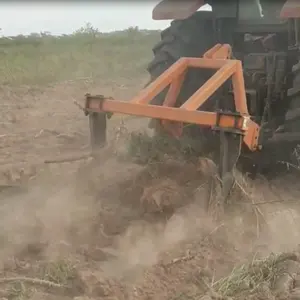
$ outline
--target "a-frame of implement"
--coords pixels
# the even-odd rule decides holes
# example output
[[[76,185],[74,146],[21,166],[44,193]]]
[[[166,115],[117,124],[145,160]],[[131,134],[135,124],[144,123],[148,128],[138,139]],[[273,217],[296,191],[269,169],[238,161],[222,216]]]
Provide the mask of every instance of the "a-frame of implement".
[[[213,130],[220,132],[220,150],[219,175],[223,184],[224,194],[226,198],[233,184],[232,170],[236,163],[240,154],[242,142],[252,151],[256,151],[258,147],[259,126],[251,120],[248,112],[241,60],[230,59],[231,53],[231,47],[227,44],[218,44],[205,53],[202,58],[181,58],[162,74],[152,83],[141,91],[137,96],[130,101],[120,101],[102,96],[93,96],[87,93],[85,101],[85,113],[89,115],[92,147],[97,148],[103,146],[106,140],[106,122],[108,113],[119,113],[160,119],[165,129],[175,136],[180,136],[182,129],[182,123],[188,123],[209,127]],[[196,68],[215,69],[216,73],[203,84],[181,107],[174,107],[188,68]],[[210,112],[198,110],[205,101],[231,77],[232,82],[233,94],[236,112],[228,112],[222,111]],[[162,106],[153,105],[149,104],[155,96],[164,90],[167,86],[170,86]]]

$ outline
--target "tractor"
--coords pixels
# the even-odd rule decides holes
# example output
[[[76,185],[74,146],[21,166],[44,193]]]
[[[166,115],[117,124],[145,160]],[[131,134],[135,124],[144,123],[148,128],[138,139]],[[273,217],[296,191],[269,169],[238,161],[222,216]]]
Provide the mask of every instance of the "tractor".
[[[180,1],[164,0],[153,9],[153,19],[158,20],[175,19],[171,23],[170,27],[161,32],[161,40],[153,49],[154,57],[148,67],[152,82],[181,57],[200,57],[209,49],[218,43],[232,45],[232,57],[242,61],[247,105],[250,116],[260,127],[260,143],[265,144],[259,155],[247,156],[245,151],[242,158],[249,158],[252,166],[259,168],[261,172],[276,161],[289,160],[290,151],[300,140],[300,91],[300,85],[299,34],[300,0],[286,0],[242,0]],[[178,107],[197,91],[208,79],[210,75],[206,70],[192,69],[187,72],[176,102]],[[228,84],[219,94],[213,96],[201,106],[201,110],[232,110],[232,90]],[[161,105],[165,97],[166,90],[154,98],[153,103]],[[205,4],[210,4],[212,11],[196,11]],[[150,126],[154,128],[155,122],[151,121]],[[213,138],[208,134],[209,139]]]
[[[128,102],[110,99],[102,95],[94,96],[87,94],[85,100],[85,112],[89,117],[93,150],[97,149],[105,144],[106,134],[106,122],[108,114],[116,112],[153,118],[149,125],[159,132],[163,131],[177,138],[185,134],[207,141],[218,140],[218,156],[219,176],[223,185],[225,198],[233,184],[232,170],[241,158],[256,172],[266,170],[275,162],[284,162],[289,160],[300,141],[300,54],[299,50],[300,24],[300,0],[189,0],[182,1],[170,0],[163,0],[153,10],[153,20],[171,20],[171,26],[161,32],[161,41],[153,47],[154,58],[148,65],[151,81],[135,98]],[[198,10],[204,5],[210,5],[211,11]],[[190,123],[194,126],[184,126]]]

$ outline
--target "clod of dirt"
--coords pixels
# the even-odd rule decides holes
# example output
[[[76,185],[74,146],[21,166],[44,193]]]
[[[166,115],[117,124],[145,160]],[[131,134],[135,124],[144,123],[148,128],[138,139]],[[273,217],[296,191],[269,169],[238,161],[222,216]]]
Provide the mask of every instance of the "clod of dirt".
[[[142,207],[146,210],[144,211],[150,213],[157,212],[168,212],[173,213],[175,209],[181,205],[185,200],[186,196],[183,189],[173,180],[167,178],[167,179],[163,180],[159,179],[154,180],[150,187],[145,187],[142,195],[140,199]]]
[[[293,285],[294,281],[292,275],[285,273],[286,274],[281,274],[279,278],[278,279],[274,281],[274,291],[277,295],[287,294],[293,289]]]
[[[151,213],[158,212],[163,212],[170,216],[177,209],[194,201],[195,190],[206,181],[209,176],[205,176],[202,169],[199,165],[182,161],[177,161],[170,159],[165,162],[166,163],[155,164],[144,167],[144,169],[137,173],[133,179],[129,180],[123,184],[123,199],[135,204],[135,206],[141,206],[143,212]]]
[[[113,296],[113,293],[118,291],[117,290],[119,289],[119,285],[121,285],[117,283],[112,280],[109,280],[105,279],[105,274],[104,274],[100,271],[82,270],[80,273],[80,277],[83,283],[84,281],[86,289],[85,287],[84,295],[87,297],[91,297],[92,299]]]
[[[300,300],[300,288],[297,288],[293,290],[290,294],[290,300]]]
[[[217,172],[217,167],[216,165],[211,159],[203,157],[200,157],[198,160],[198,164],[197,168],[201,173],[202,174],[208,177],[210,176],[214,176]]]

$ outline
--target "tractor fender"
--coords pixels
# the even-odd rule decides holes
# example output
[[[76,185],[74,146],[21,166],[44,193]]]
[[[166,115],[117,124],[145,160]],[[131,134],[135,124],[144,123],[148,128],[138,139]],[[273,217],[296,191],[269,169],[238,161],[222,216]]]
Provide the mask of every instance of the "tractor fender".
[[[202,6],[207,3],[206,2],[205,0],[190,0],[180,1],[168,0],[164,0],[162,1],[156,5],[152,12],[152,16],[153,20],[172,20],[170,19],[180,20],[185,19],[189,17],[194,13]]]
[[[283,7],[280,13],[280,17],[285,19],[292,18],[300,18],[300,0],[287,0],[283,6]]]

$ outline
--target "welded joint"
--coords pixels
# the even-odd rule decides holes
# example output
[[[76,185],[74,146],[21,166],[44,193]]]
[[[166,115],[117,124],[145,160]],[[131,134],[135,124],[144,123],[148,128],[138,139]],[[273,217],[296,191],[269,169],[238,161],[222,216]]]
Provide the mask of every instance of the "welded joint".
[[[220,111],[216,111],[216,122],[215,126],[212,127],[212,130],[217,131],[222,131],[235,134],[243,135],[245,130],[244,127],[244,120],[245,122],[244,116],[243,116],[238,112],[225,111],[219,110]],[[232,127],[224,127],[220,125],[222,116],[229,116],[234,118],[234,123]],[[242,126],[241,128],[241,123],[240,121],[242,118]]]
[[[90,105],[91,100],[97,100],[99,103],[99,110],[106,114],[107,118],[109,119],[112,117],[113,113],[111,112],[105,112],[103,109],[103,104],[105,101],[106,100],[114,100],[114,98],[110,97],[106,97],[103,95],[91,95],[90,93],[86,93],[88,94],[85,94],[85,99],[84,112],[87,117],[89,115],[89,111]]]

